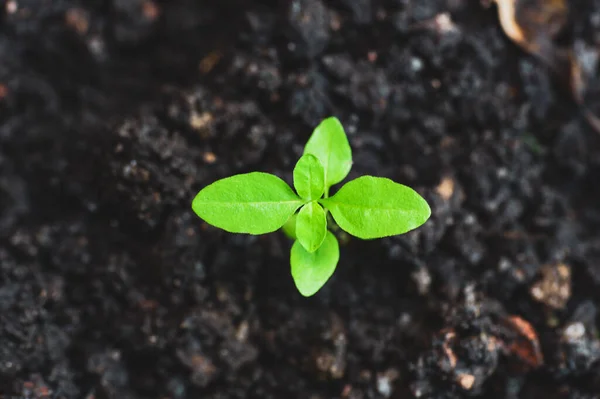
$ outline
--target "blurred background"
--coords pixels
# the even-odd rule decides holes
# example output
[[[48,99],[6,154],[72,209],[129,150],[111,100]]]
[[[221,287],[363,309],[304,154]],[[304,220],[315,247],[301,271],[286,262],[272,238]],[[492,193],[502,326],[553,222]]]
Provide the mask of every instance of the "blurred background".
[[[600,287],[600,87],[597,63],[600,49],[600,1],[596,0],[30,0],[3,0],[0,9],[0,393],[6,398],[126,399],[245,398],[301,399],[466,398],[600,398],[600,342],[598,334]],[[344,243],[336,274],[316,296],[306,299],[296,291],[289,269],[289,241],[281,232],[258,237],[230,234],[205,224],[190,209],[197,190],[220,178],[249,171],[271,172],[291,183],[291,171],[315,125],[332,114],[346,127],[355,160],[349,179],[366,174],[387,177],[417,189],[431,204],[432,217],[424,226],[406,235],[371,241],[351,239]]]

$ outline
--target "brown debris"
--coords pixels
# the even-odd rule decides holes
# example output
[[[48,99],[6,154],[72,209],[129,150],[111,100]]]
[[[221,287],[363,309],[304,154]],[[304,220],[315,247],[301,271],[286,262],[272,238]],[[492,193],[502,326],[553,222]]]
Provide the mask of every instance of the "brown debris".
[[[483,362],[494,362],[499,350],[498,338],[484,333],[475,335],[463,335],[452,328],[447,328],[440,331],[436,340],[436,366],[446,375],[449,380],[454,381],[456,385],[466,391],[474,390],[481,386],[483,380],[479,374],[472,368],[473,356],[475,356]],[[478,348],[476,355],[464,350],[465,347]]]
[[[505,348],[511,353],[515,355],[526,364],[531,367],[536,368],[542,365],[544,361],[537,334],[535,330],[530,323],[518,316],[510,316],[505,319],[505,323],[516,335],[512,341],[513,342],[504,342]]]
[[[153,1],[145,1],[143,4],[142,8],[142,12],[145,18],[149,20],[153,20],[157,19],[160,14],[160,9],[158,5]]]
[[[49,399],[52,397],[53,393],[47,386],[40,375],[36,374],[32,377],[32,381],[24,381],[22,384],[22,391],[23,397],[29,397],[41,399]],[[0,399],[6,398],[0,393]],[[8,396],[9,399],[14,396]],[[22,397],[20,394],[18,397]],[[17,398],[16,394],[14,397]]]
[[[341,397],[345,398],[349,396],[351,394],[352,390],[352,386],[348,384],[346,384],[343,389],[341,393]]]
[[[0,100],[1,100],[6,97],[8,93],[8,89],[5,85],[0,83]]]
[[[199,64],[199,69],[202,74],[208,74],[219,62],[222,58],[223,54],[217,51],[212,51],[201,60]]]
[[[65,14],[65,21],[67,25],[76,31],[79,35],[83,35],[87,33],[89,29],[89,19],[87,14],[84,9],[76,8],[72,8],[67,10]]]
[[[570,267],[562,263],[557,264],[549,264],[542,267],[541,272],[542,278],[531,287],[530,293],[535,300],[555,309],[563,309],[566,305],[571,295],[571,272]]]
[[[497,4],[499,20],[503,30],[509,38],[527,52],[539,58],[554,72],[571,93],[574,101],[584,108],[584,115],[590,126],[600,133],[600,118],[585,106],[584,95],[590,79],[596,72],[597,61],[600,49],[589,50],[583,55],[581,45],[577,43],[560,49],[553,41],[566,25],[569,11],[566,0],[492,0]]]
[[[450,346],[452,341],[454,341],[456,335],[454,331],[446,331],[444,334],[444,341],[442,345],[442,348],[447,359],[451,369],[455,368],[457,364],[457,358],[454,352]]]
[[[497,5],[500,23],[504,31],[509,38],[526,51],[537,56],[546,62],[553,68],[557,67],[557,58],[560,54],[552,41],[566,24],[568,16],[568,8],[565,0],[494,0]]]

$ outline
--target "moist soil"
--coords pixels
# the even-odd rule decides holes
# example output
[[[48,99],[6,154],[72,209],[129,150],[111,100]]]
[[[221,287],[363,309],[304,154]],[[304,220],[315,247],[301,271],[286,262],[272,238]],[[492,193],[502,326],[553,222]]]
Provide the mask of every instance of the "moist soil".
[[[500,27],[495,4],[462,0],[220,0],[139,0],[77,1],[9,0],[1,3],[0,32],[0,393],[9,398],[116,398],[120,399],[245,398],[600,398],[600,351],[598,306],[600,298],[600,135],[589,126],[583,113],[544,65],[509,41]],[[291,171],[316,123],[333,114],[346,126],[355,162],[348,180],[366,174],[387,177],[415,188],[431,203],[432,217],[425,225],[409,234],[377,240],[344,239],[338,271],[317,295],[305,299],[295,289],[289,270],[290,241],[280,232],[261,236],[233,235],[207,225],[192,213],[190,203],[198,190],[219,178],[255,170],[273,173],[291,183]],[[600,47],[600,1],[572,1],[569,23],[571,38]]]

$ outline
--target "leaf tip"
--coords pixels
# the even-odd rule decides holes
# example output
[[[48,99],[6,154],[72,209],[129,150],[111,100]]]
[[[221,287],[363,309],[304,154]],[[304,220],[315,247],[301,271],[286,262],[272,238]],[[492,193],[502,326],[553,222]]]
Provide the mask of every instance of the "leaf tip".
[[[336,238],[331,232],[327,232],[327,236],[321,247],[313,253],[308,253],[297,240],[293,245],[290,256],[291,272],[296,288],[300,292],[302,296],[307,297],[314,295],[326,284],[335,271],[339,258],[339,246]]]
[[[425,223],[430,219],[432,212],[431,208],[427,200],[421,195],[417,193],[419,196],[421,200],[421,207],[420,211],[422,214],[422,220],[421,225]]]
[[[194,197],[191,203],[191,208],[195,214],[199,217],[203,219],[201,215],[201,205],[203,190],[200,190]]]
[[[302,296],[307,298],[310,297],[314,296],[320,289],[321,287],[314,289],[313,287],[309,288],[304,287],[296,285],[296,287],[298,291]]]

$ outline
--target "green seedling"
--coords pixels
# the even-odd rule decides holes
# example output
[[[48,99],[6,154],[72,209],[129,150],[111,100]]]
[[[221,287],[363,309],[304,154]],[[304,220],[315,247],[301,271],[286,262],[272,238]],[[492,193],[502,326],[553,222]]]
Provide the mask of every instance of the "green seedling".
[[[329,196],[329,189],[346,178],[352,166],[352,151],[342,125],[337,118],[331,117],[322,121],[313,132],[305,147],[303,155],[296,164],[293,173],[294,190],[280,178],[272,174],[257,172],[236,175],[216,181],[202,189],[193,200],[192,209],[201,219],[214,226],[232,233],[241,233],[257,235],[271,233],[281,229],[294,241],[290,253],[291,274],[299,292],[306,297],[314,295],[331,277],[339,261],[339,241],[328,228],[328,212],[338,227],[353,236],[362,239],[371,239],[403,234],[420,226],[429,219],[431,211],[427,202],[413,189],[386,178],[367,176],[359,177],[346,183],[333,195]]]

